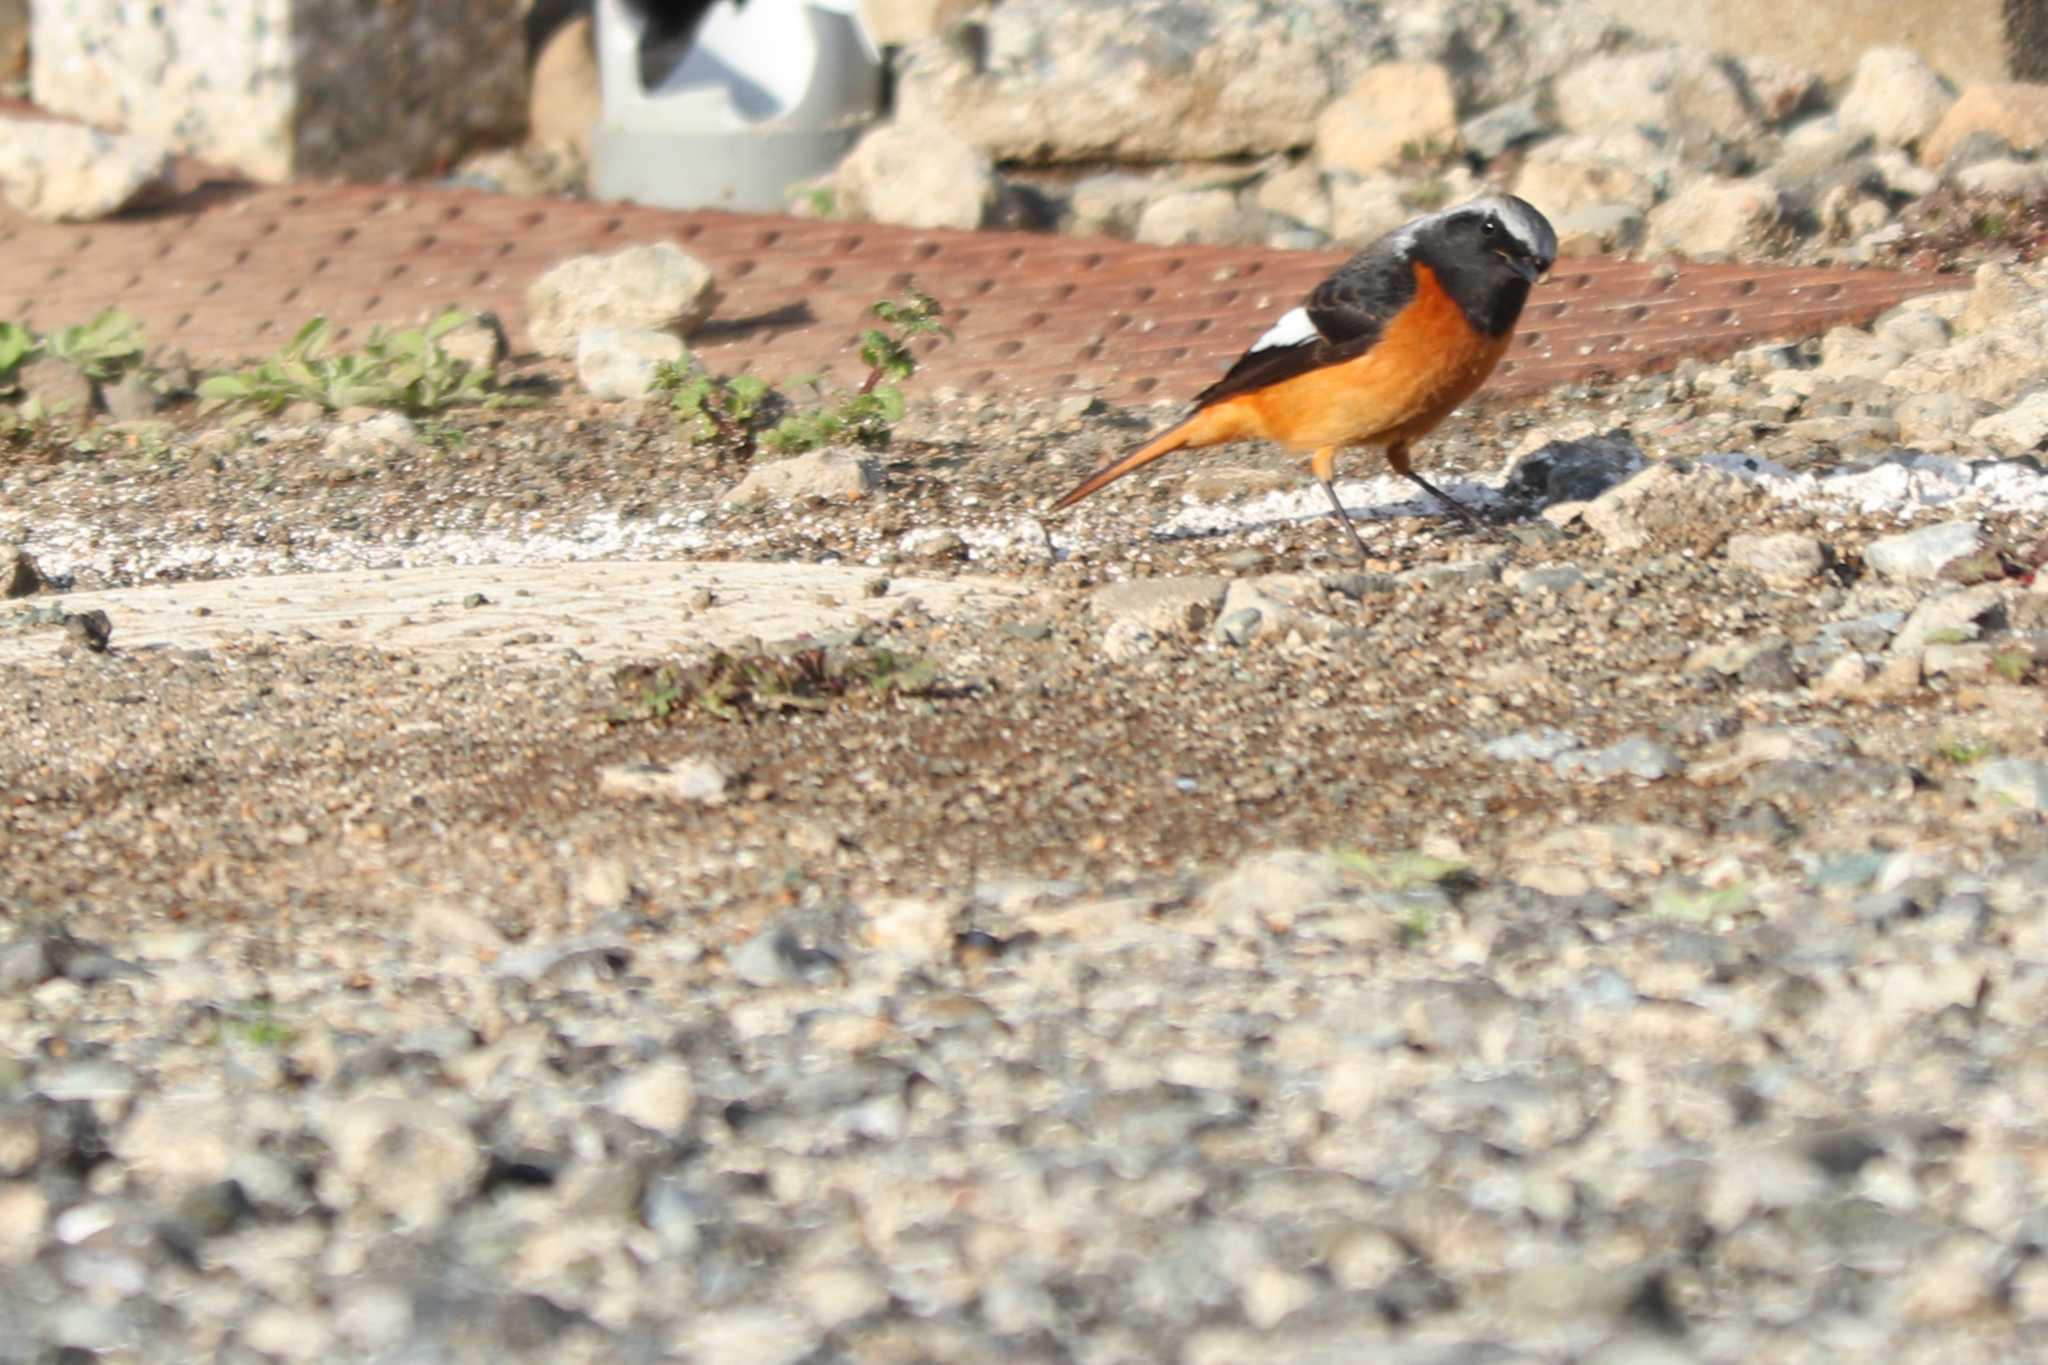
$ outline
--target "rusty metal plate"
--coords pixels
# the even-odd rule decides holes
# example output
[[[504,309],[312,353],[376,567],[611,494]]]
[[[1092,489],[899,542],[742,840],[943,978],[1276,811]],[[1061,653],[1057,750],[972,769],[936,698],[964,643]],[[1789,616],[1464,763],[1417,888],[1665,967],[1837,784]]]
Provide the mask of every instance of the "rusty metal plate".
[[[0,316],[47,328],[77,322],[112,304],[139,315],[151,335],[211,364],[248,359],[276,349],[311,315],[326,314],[344,338],[376,324],[409,324],[450,303],[496,311],[522,346],[526,286],[567,256],[669,237],[711,264],[725,296],[718,315],[691,344],[714,370],[859,378],[856,340],[867,305],[916,285],[943,301],[956,335],[950,344],[927,341],[926,383],[1000,398],[1091,391],[1114,403],[1184,398],[1212,380],[1268,323],[1343,259],[1343,254],[1234,247],[1165,247],[1017,232],[970,233],[510,196],[428,186],[301,185],[274,189],[204,181],[187,167],[183,193],[156,210],[87,225],[51,226],[0,211]],[[1488,392],[1525,394],[1563,382],[1666,368],[1681,357],[1721,355],[1762,340],[1794,338],[1870,319],[1911,295],[1962,284],[1956,277],[1742,265],[1665,267],[1592,258],[1564,261],[1532,298],[1519,339]]]

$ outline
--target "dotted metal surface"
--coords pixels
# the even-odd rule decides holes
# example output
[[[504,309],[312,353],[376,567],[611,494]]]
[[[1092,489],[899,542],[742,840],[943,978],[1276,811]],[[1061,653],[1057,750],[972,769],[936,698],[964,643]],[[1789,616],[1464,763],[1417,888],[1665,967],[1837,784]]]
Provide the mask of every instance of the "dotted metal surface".
[[[956,339],[929,345],[925,383],[998,397],[1091,391],[1114,403],[1186,398],[1208,382],[1345,255],[1227,247],[1166,248],[1018,232],[967,233],[507,196],[427,186],[248,186],[201,182],[188,168],[179,197],[150,212],[85,225],[51,226],[0,211],[0,316],[55,328],[117,304],[142,318],[151,337],[213,364],[271,352],[311,315],[326,314],[345,338],[375,323],[410,324],[450,303],[495,310],[523,349],[525,287],[565,257],[667,237],[711,264],[724,292],[719,312],[691,344],[716,371],[859,377],[856,343],[866,305],[916,284],[943,301]],[[1517,342],[1488,392],[1534,392],[1562,382],[1665,368],[1681,357],[1722,355],[1761,340],[1808,336],[1840,323],[1866,321],[1913,294],[1963,285],[1956,277],[1740,265],[1663,267],[1593,258],[1564,261],[1532,298]]]

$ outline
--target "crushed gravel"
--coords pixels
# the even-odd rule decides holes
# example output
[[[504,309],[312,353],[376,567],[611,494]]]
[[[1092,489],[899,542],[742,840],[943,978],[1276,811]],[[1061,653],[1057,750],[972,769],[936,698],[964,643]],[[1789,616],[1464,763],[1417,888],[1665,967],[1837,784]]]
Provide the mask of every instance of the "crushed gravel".
[[[882,458],[887,485],[855,496],[725,507],[742,474],[675,442],[664,417],[562,396],[530,409],[454,417],[399,446],[328,442],[329,424],[175,424],[24,441],[0,455],[0,541],[32,556],[42,585],[0,611],[0,1359],[823,1362],[1724,1361],[2029,1359],[2048,1350],[2038,1055],[2048,1006],[2048,593],[2036,589],[2048,504],[2033,455],[1973,433],[1980,410],[1913,411],[1932,433],[1898,450],[1914,374],[2009,356],[1956,294],[1879,323],[1889,370],[1846,340],[1775,349],[1458,419],[1435,443],[1431,471],[1495,520],[1478,533],[1417,504],[1360,457],[1346,471],[1375,559],[1360,565],[1279,456],[1233,448],[1148,471],[1057,522],[1034,511],[1164,414],[929,401]],[[692,645],[784,664],[815,647],[864,685],[731,707],[684,688],[658,716],[618,641],[384,647],[308,617],[168,644],[112,608],[104,653],[66,634],[96,595],[317,570],[446,571],[450,619],[519,607],[462,566],[619,558],[814,567],[873,610],[812,639],[751,639],[736,620]],[[919,596],[900,583],[994,575],[1014,592]],[[718,592],[689,585],[676,617],[714,618]],[[2045,308],[2040,278],[2016,275],[2022,310]]]

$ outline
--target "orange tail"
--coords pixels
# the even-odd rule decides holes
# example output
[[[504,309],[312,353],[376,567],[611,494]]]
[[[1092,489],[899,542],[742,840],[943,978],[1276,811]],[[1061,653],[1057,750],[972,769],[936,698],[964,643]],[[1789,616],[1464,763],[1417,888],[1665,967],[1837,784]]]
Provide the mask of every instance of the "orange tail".
[[[1197,411],[1181,422],[1122,457],[1096,470],[1081,483],[1054,503],[1051,510],[1060,510],[1068,507],[1110,483],[1163,456],[1184,448],[1205,446],[1238,438],[1243,422],[1234,405],[1226,402]]]

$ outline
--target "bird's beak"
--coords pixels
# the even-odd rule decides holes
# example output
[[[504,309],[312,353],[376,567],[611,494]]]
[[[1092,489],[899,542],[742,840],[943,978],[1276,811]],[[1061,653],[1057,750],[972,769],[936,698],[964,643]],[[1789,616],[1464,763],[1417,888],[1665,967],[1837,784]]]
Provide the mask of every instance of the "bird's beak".
[[[1510,255],[1503,252],[1498,253],[1511,270],[1531,285],[1539,283],[1548,272],[1531,259]]]

